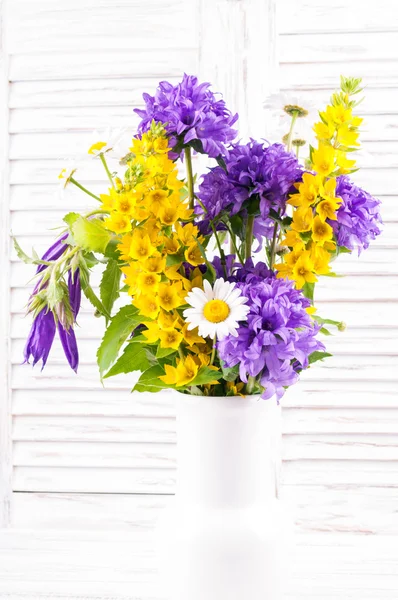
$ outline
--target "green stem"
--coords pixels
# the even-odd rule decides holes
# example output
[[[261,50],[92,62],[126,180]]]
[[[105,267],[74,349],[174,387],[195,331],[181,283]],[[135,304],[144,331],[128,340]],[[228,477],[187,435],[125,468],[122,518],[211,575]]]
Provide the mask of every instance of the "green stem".
[[[85,219],[86,218],[93,216],[97,214],[110,214],[110,212],[106,210],[93,210],[85,215]]]
[[[221,263],[223,268],[225,279],[227,279],[227,274],[225,260],[225,254],[221,246],[216,230],[212,221],[210,221],[211,226],[216,240],[217,245],[220,255]]]
[[[192,166],[191,150],[189,146],[184,149],[184,155],[186,163],[187,179],[188,192],[189,204],[190,209],[194,209],[194,182]]]
[[[272,240],[270,252],[270,264],[269,266],[272,271],[274,267],[273,267],[275,259],[275,254],[277,237],[278,227],[278,222],[275,222],[273,231],[273,235]]]
[[[110,172],[105,158],[104,153],[100,153],[99,155],[109,180],[113,188],[115,189],[115,184],[113,180],[112,176]]]
[[[252,393],[256,382],[256,380],[254,377],[250,376],[248,377],[248,381],[246,385],[246,392],[249,396]]]
[[[243,264],[244,261],[242,256],[239,251],[236,242],[236,238],[227,222],[223,221],[227,228],[230,235],[230,248],[231,254],[236,253],[241,264]]]
[[[287,147],[288,151],[291,151],[292,147],[292,139],[294,126],[297,120],[298,116],[298,112],[294,112],[294,113],[292,116],[292,118],[289,132],[287,142]]]
[[[210,365],[213,365],[215,359],[216,345],[216,336],[215,334],[213,341],[213,345],[211,357],[210,361]]]
[[[245,258],[246,260],[250,258],[251,256],[253,237],[254,216],[249,216],[248,218],[245,245]]]
[[[68,180],[84,192],[98,201],[101,202],[100,198],[91,192],[83,186],[72,177]]]

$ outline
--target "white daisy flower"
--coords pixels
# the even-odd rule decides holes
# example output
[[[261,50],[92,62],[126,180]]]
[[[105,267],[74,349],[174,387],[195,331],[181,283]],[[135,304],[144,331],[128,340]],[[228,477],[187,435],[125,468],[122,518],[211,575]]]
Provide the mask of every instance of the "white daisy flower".
[[[297,113],[298,118],[309,117],[312,121],[318,117],[318,112],[313,99],[310,100],[307,95],[302,95],[297,93],[285,92],[284,93],[272,94],[267,98],[263,104],[264,108],[276,111],[280,114],[291,117]]]
[[[92,133],[91,138],[91,142],[88,153],[96,157],[100,154],[104,154],[112,151],[113,155],[121,156],[128,146],[130,138],[126,144],[126,139],[122,139],[126,136],[126,130],[121,128],[115,129],[108,127],[107,129],[100,131],[97,130]]]
[[[295,124],[292,133],[292,145],[294,148],[304,146],[310,143],[314,146],[315,140],[315,136],[312,130],[311,123],[306,120],[298,120]],[[269,119],[266,125],[266,135],[269,140],[274,140],[281,143],[287,144],[288,136],[290,128],[290,123],[285,119]]]
[[[222,339],[230,334],[237,338],[237,330],[239,326],[238,322],[245,319],[250,309],[245,303],[248,299],[241,295],[241,291],[235,287],[235,283],[230,283],[221,278],[215,282],[213,289],[207,280],[204,281],[204,290],[197,287],[187,294],[187,303],[192,307],[184,311],[184,317],[188,324],[188,331],[198,327],[200,336]]]

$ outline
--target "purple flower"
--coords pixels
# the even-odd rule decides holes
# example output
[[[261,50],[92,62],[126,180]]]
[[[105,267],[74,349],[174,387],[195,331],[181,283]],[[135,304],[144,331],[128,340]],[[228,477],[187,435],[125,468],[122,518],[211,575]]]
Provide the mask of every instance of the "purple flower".
[[[224,157],[226,168],[226,173],[222,167],[215,167],[203,176],[198,196],[206,211],[204,218],[205,222],[216,219],[221,213],[233,215],[240,213],[253,201],[255,209],[256,202],[262,219],[256,219],[257,237],[265,234],[270,235],[269,216],[271,209],[278,211],[282,216],[285,212],[286,200],[289,193],[294,191],[293,184],[301,178],[303,172],[295,156],[286,150],[282,144],[267,145],[251,140],[247,145],[236,144],[228,151],[228,155]],[[196,208],[197,215],[203,213],[202,209]]]
[[[33,322],[24,350],[24,362],[28,363],[31,355],[33,358],[33,366],[40,360],[42,360],[42,369],[44,368],[54,339],[56,329],[53,314],[44,307],[36,317]]]
[[[237,337],[229,336],[217,343],[219,355],[227,368],[239,365],[239,374],[242,381],[247,382],[248,377],[258,377],[263,390],[262,398],[267,399],[275,395],[278,401],[283,395],[286,387],[296,383],[300,371],[308,367],[310,354],[319,350],[324,350],[324,346],[315,337],[320,327],[314,324],[305,310],[311,303],[300,291],[295,289],[293,282],[269,277],[263,280],[256,277],[253,271],[246,276],[246,282],[237,284],[247,298],[250,309],[246,323],[239,328]],[[258,274],[265,273],[263,265]]]
[[[212,157],[216,157],[222,153],[227,145],[236,137],[237,132],[232,127],[239,115],[234,115],[227,109],[224,100],[216,98],[215,94],[210,90],[210,83],[199,84],[196,77],[184,74],[182,81],[175,86],[166,81],[160,82],[154,97],[144,93],[145,110],[135,109],[135,111],[142,119],[138,129],[141,133],[149,130],[152,121],[164,123],[165,128],[171,139],[171,145],[175,146],[179,142],[185,145],[191,145],[197,150],[202,151]]]
[[[45,365],[54,340],[56,328],[58,331],[65,355],[72,369],[77,371],[79,359],[77,344],[73,326],[66,323],[64,306],[62,302],[57,308],[57,319],[55,319],[53,312],[45,305],[35,317],[24,350],[24,362],[29,364],[29,358],[33,357],[33,366],[42,359],[42,370]],[[72,277],[70,269],[68,273],[68,287],[70,308],[75,322],[80,308],[81,296],[80,274],[78,268]],[[67,235],[57,240],[43,255],[42,260],[52,261],[59,259],[68,247],[63,241]],[[47,286],[47,282],[41,287],[41,278],[36,285],[30,300],[38,293]],[[48,266],[40,264],[37,268],[37,273],[42,273]]]
[[[328,221],[334,230],[338,245],[345,247],[351,250],[358,249],[358,255],[364,249],[368,248],[370,241],[375,239],[382,232],[379,226],[382,222],[379,209],[380,201],[353,183],[348,176],[341,176],[337,178],[336,193],[336,197],[342,198],[342,202],[337,211],[337,221]]]

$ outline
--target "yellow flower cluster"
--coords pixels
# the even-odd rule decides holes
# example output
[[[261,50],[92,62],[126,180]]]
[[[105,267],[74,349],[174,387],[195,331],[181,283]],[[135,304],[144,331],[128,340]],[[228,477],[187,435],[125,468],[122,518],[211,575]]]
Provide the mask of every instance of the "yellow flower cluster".
[[[124,184],[116,179],[116,187],[109,190],[108,195],[101,195],[102,209],[110,214],[104,222],[105,227],[122,237],[118,247],[121,259],[127,263],[121,268],[133,303],[137,307],[146,327],[142,333],[150,344],[158,343],[161,350],[179,351],[180,357],[176,367],[167,367],[166,382],[182,386],[193,380],[201,366],[209,364],[211,349],[196,330],[189,331],[179,309],[185,304],[186,294],[194,287],[203,287],[203,280],[199,266],[205,262],[200,248],[203,241],[197,228],[191,221],[193,211],[188,206],[183,182],[179,179],[176,165],[168,158],[169,146],[163,129],[157,126],[156,130],[151,129],[139,139],[134,139],[130,155],[126,158],[127,170]],[[189,276],[183,266],[184,261],[192,266]]]
[[[336,249],[333,230],[329,222],[334,220],[341,201],[336,195],[336,176],[349,173],[355,168],[355,161],[347,158],[347,154],[358,148],[359,127],[363,120],[353,115],[352,110],[353,103],[350,99],[349,93],[340,92],[332,96],[331,104],[320,115],[321,121],[315,124],[314,129],[318,143],[317,149],[311,148],[310,163],[310,171],[303,174],[302,182],[295,184],[297,192],[291,195],[287,203],[293,207],[292,221],[281,244],[289,248],[289,252],[284,255],[282,263],[275,265],[279,277],[286,277],[296,282],[296,286],[299,290],[307,283],[317,282],[317,275],[327,275],[330,271],[329,263]]]

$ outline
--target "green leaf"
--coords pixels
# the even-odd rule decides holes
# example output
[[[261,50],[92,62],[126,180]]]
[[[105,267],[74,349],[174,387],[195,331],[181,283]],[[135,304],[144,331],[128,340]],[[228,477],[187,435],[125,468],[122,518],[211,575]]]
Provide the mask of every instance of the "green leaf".
[[[88,219],[80,216],[73,224],[72,229],[73,236],[77,245],[88,251],[104,253],[107,246],[111,238],[111,234],[104,227],[101,220],[97,219]]]
[[[328,272],[330,273],[323,274],[323,276],[335,278],[341,278],[345,276],[341,274],[337,274],[333,272]]]
[[[75,212],[70,212],[64,216],[63,221],[71,228],[76,221],[81,215]]]
[[[324,327],[323,326],[320,330],[320,334],[321,333],[326,336],[329,336],[333,335],[329,330]]]
[[[120,349],[133,330],[144,320],[142,316],[138,314],[138,309],[132,305],[128,305],[121,308],[117,314],[113,317],[103,337],[97,352],[97,361],[101,376],[105,373],[116,359]]]
[[[324,324],[331,325],[338,327],[342,324],[340,323],[342,322],[330,319],[326,319],[314,314],[315,315],[312,315],[313,320],[322,325]]]
[[[180,252],[176,254],[168,254],[166,260],[166,267],[170,267],[174,265],[182,263],[184,260],[184,252]]]
[[[101,301],[97,296],[91,286],[89,280],[89,273],[85,259],[81,256],[80,263],[80,278],[81,286],[82,290],[86,297],[98,312],[106,318],[107,320],[111,318],[111,316],[107,310],[103,305]]]
[[[123,373],[129,373],[133,371],[144,371],[150,368],[150,364],[146,354],[146,348],[139,342],[133,342],[127,344],[122,354],[110,370],[104,375],[104,379],[110,377]]]
[[[234,381],[237,377],[239,373],[239,364],[238,364],[231,368],[223,367],[225,366],[221,365],[223,376],[223,378],[227,381]]]
[[[111,313],[114,303],[118,298],[120,294],[120,285],[121,273],[119,265],[117,261],[113,259],[110,259],[107,264],[106,268],[103,273],[100,285],[100,294],[101,300],[106,310]]]
[[[216,280],[217,276],[216,272],[213,265],[209,262],[206,256],[206,252],[203,246],[199,240],[194,235],[194,238],[197,244],[204,259],[206,265],[210,273],[213,282]]]
[[[174,353],[176,353],[176,350],[172,348],[161,348],[160,345],[157,349],[156,354],[156,358],[163,358],[168,356]]]
[[[118,260],[120,256],[120,251],[118,247],[120,240],[116,238],[112,238],[106,247],[104,255],[108,258],[112,258],[113,259]]]
[[[325,358],[330,357],[333,355],[331,354],[326,352],[314,351],[309,357],[309,364],[312,364],[320,360],[322,360]]]
[[[314,291],[315,285],[314,283],[306,282],[303,287],[302,290],[304,296],[313,302],[314,298]]]
[[[29,257],[22,249],[17,241],[15,237],[12,237],[15,250],[19,259],[23,261],[26,264],[33,264],[36,262],[34,258]]]
[[[159,379],[160,376],[165,375],[165,372],[161,366],[157,365],[151,367],[142,374],[133,389],[133,391],[146,392],[157,392],[162,389],[167,388],[172,388],[175,386],[170,386],[166,384]]]
[[[205,366],[199,370],[197,375],[193,381],[188,384],[196,386],[201,385],[212,382],[212,381],[220,379],[223,377],[223,373],[220,371],[216,371]]]

